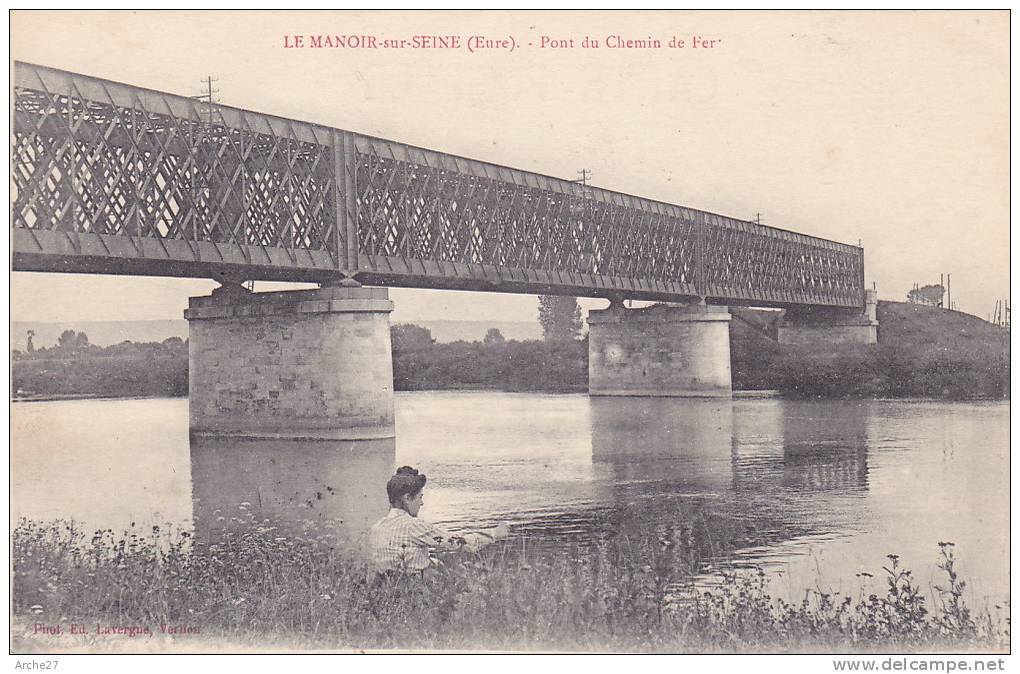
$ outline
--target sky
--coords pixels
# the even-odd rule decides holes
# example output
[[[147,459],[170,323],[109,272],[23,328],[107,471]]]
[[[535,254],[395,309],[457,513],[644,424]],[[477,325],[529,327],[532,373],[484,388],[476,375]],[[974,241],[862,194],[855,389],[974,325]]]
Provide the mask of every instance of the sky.
[[[1009,18],[1008,12],[232,12],[12,12],[12,58],[185,95],[199,94],[206,75],[216,78],[217,98],[226,104],[369,134],[572,180],[585,167],[599,187],[732,215],[812,235],[865,246],[866,285],[876,285],[880,299],[903,300],[914,284],[938,283],[940,273],[952,273],[952,297],[958,309],[985,317],[1009,291]],[[206,294],[216,285],[209,280],[12,273],[12,319],[30,321],[180,319],[189,296]],[[534,296],[393,289],[394,320],[533,320],[538,314]],[[341,34],[404,38],[420,34],[513,38],[517,48],[470,53],[465,49],[285,49],[288,36]],[[661,40],[662,49],[620,49],[607,46],[606,37]],[[574,43],[574,48],[541,48],[542,36]],[[712,48],[691,48],[693,37],[716,41]],[[599,49],[581,48],[585,35],[602,42]],[[683,50],[667,47],[673,36],[686,41]],[[606,306],[605,300],[581,300],[585,308]],[[289,287],[259,283],[258,290]]]

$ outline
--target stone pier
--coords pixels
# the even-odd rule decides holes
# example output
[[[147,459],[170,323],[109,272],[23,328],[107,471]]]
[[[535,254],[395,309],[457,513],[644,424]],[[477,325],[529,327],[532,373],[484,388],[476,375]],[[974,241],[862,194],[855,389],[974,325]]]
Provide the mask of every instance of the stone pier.
[[[191,434],[195,436],[223,436],[252,439],[327,440],[369,440],[395,437],[393,384],[389,314],[394,307],[385,288],[337,287],[294,291],[254,293],[233,285],[217,289],[209,296],[192,298],[185,316],[189,322],[189,401]]]
[[[589,394],[596,396],[730,397],[732,392],[729,341],[729,315],[727,307],[702,306],[655,306],[642,309],[626,309],[620,304],[613,304],[608,309],[589,312]]]
[[[786,310],[778,326],[778,342],[782,345],[827,348],[851,347],[877,344],[878,331],[877,308],[877,293],[873,290],[865,290],[865,305],[863,309],[849,310],[816,307]]]

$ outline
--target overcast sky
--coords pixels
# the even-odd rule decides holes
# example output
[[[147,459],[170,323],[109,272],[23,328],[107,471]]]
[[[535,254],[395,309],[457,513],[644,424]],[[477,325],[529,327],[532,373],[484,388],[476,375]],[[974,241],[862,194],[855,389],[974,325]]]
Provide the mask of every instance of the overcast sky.
[[[218,99],[227,104],[367,133],[457,154],[571,179],[582,166],[592,171],[594,185],[750,219],[758,212],[766,224],[865,246],[867,284],[877,283],[880,298],[902,300],[914,283],[938,282],[940,272],[951,272],[957,308],[985,317],[1009,290],[1008,13],[915,12],[501,13],[430,12],[426,13],[75,13],[15,11],[11,20],[13,58],[186,95],[199,94],[204,76],[217,77]],[[56,321],[180,318],[189,295],[206,293],[216,284],[201,281],[14,273],[12,280],[13,320]],[[537,300],[528,296],[393,290],[397,320],[442,319],[528,320],[536,316]],[[466,50],[284,50],[285,35],[353,34],[408,38],[414,34],[514,36],[518,50],[469,54]],[[701,37],[719,40],[713,49],[580,49],[583,36],[661,39]],[[539,49],[541,35],[574,41],[575,49]]]

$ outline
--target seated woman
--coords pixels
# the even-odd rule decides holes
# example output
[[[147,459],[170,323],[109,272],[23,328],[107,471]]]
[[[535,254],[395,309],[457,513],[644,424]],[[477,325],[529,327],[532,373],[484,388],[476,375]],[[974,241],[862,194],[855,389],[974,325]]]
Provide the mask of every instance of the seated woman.
[[[488,532],[474,532],[461,535],[452,535],[418,518],[418,514],[423,504],[423,491],[427,477],[413,468],[404,465],[387,482],[386,488],[391,508],[386,516],[372,526],[369,537],[370,561],[376,576],[402,574],[421,574],[434,565],[430,552],[438,550],[456,550],[466,548],[473,551],[508,535],[508,527],[503,523]]]

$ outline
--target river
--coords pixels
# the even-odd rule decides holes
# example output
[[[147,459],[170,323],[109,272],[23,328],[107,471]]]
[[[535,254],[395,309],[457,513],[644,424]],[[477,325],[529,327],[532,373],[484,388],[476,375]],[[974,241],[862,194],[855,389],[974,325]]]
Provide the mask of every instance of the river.
[[[384,484],[396,465],[411,464],[429,475],[422,517],[453,530],[507,521],[518,545],[581,546],[605,536],[660,535],[692,522],[713,552],[705,568],[764,566],[776,593],[797,600],[807,587],[853,593],[882,588],[881,567],[896,553],[927,592],[940,578],[936,565],[939,541],[953,541],[971,601],[998,602],[1009,598],[1009,402],[713,400],[649,399],[479,392],[421,392],[396,395],[397,440],[362,443],[189,443],[186,399],[52,401],[13,404],[11,465],[12,519],[75,520],[86,529],[173,526],[209,539],[253,520],[266,520],[292,536],[322,526],[357,535],[386,510]]]

